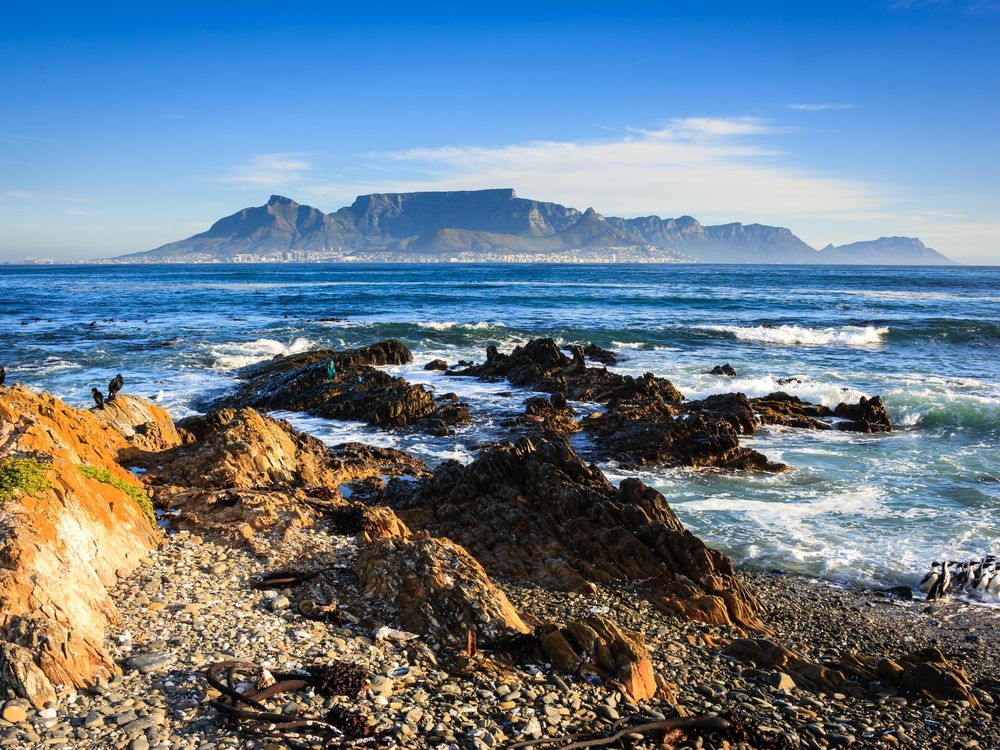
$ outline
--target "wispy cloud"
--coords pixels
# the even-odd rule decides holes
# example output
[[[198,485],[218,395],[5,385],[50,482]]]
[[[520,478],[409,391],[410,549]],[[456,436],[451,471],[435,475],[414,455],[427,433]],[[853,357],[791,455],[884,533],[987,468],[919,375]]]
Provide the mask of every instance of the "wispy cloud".
[[[840,103],[794,103],[785,105],[789,109],[800,111],[812,112],[830,110],[842,110],[855,108],[856,104]]]
[[[348,202],[358,193],[400,190],[437,190],[512,187],[524,196],[557,201],[582,208],[592,205],[603,213],[631,215],[654,213],[665,215],[692,214],[707,218],[784,220],[805,215],[833,215],[879,209],[888,190],[874,184],[828,176],[799,167],[772,142],[788,128],[756,118],[688,118],[671,121],[656,129],[630,129],[612,138],[578,141],[535,141],[493,146],[469,145],[434,147],[365,155],[367,163],[360,177],[347,182],[321,185],[302,184],[303,194]]]
[[[308,154],[298,153],[271,153],[252,156],[247,163],[234,166],[228,174],[214,178],[215,182],[231,184],[248,189],[254,189],[289,186],[300,182],[305,175],[313,169],[313,165],[304,158]]]

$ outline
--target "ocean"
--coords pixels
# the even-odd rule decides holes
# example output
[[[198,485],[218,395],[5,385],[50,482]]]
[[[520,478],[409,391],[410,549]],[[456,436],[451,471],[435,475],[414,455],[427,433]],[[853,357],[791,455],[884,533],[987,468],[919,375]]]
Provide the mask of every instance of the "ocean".
[[[649,468],[637,476],[663,492],[680,518],[692,531],[745,567],[868,585],[914,584],[935,558],[964,559],[1000,550],[1000,267],[801,267],[684,265],[279,265],[0,267],[0,359],[9,380],[49,391],[76,406],[91,406],[90,389],[123,372],[126,392],[157,397],[176,419],[195,412],[200,401],[232,385],[232,369],[282,354],[324,347],[352,347],[395,336],[412,349],[415,361],[392,371],[469,401],[475,420],[445,439],[283,413],[279,415],[331,444],[351,439],[407,449],[432,464],[448,458],[470,461],[479,446],[504,434],[498,422],[521,408],[526,391],[503,397],[510,385],[482,383],[422,369],[430,359],[483,359],[487,344],[505,350],[539,336],[612,348],[621,355],[620,372],[667,376],[689,399],[736,390],[755,397],[779,390],[831,406],[866,395],[881,395],[898,430],[885,436],[768,427],[743,443],[793,467],[781,475]],[[735,378],[705,374],[715,365],[728,362],[739,372]],[[614,482],[629,475],[612,464],[601,466]]]

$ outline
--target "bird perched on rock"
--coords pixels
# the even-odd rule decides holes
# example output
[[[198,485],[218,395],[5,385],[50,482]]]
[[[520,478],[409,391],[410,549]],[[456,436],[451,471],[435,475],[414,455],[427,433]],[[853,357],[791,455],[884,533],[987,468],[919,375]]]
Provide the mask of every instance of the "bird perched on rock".
[[[107,401],[115,400],[114,399],[118,392],[122,389],[124,381],[122,374],[118,373],[108,384],[108,392]]]
[[[4,367],[0,366],[0,386],[1,388],[4,384],[6,376],[6,371]]]
[[[101,392],[96,387],[91,389],[92,395],[97,407],[102,409],[104,408],[105,400]]]

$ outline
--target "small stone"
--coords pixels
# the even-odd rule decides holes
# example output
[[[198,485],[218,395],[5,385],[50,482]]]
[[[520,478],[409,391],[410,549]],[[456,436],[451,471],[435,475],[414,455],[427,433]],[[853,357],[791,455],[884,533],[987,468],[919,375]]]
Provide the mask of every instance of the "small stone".
[[[160,670],[173,664],[176,659],[174,654],[167,652],[148,652],[150,653],[140,654],[129,658],[126,663],[130,668],[135,669],[144,674]]]
[[[278,611],[286,609],[290,606],[290,601],[287,596],[279,595],[272,599],[270,604],[272,611]]]
[[[2,718],[6,721],[13,724],[24,722],[27,718],[27,711],[25,706],[15,701],[10,701],[4,705],[2,712]]]

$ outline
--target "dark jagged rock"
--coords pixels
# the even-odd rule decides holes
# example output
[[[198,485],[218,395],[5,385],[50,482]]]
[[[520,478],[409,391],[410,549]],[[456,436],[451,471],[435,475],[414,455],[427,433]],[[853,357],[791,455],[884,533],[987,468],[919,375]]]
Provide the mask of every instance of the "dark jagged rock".
[[[560,393],[556,393],[549,397],[540,396],[530,397],[525,403],[525,411],[523,415],[507,421],[504,425],[511,428],[520,428],[528,432],[544,432],[549,431],[564,434],[579,431],[582,427],[575,418],[573,409],[568,405],[565,396]]]
[[[708,374],[725,376],[730,377],[736,377],[738,372],[728,363],[714,366]]]
[[[869,399],[862,396],[857,404],[840,403],[833,411],[833,416],[851,421],[835,425],[840,429],[867,433],[888,432],[892,430],[891,422],[887,411],[880,397],[876,396]]]
[[[731,425],[740,435],[749,435],[754,433],[759,425],[759,421],[751,402],[743,393],[728,393],[711,395],[702,400],[687,402],[685,405],[688,410],[719,417]]]
[[[605,349],[593,343],[591,343],[583,349],[586,357],[605,365],[614,365],[618,363],[618,357],[616,353],[610,350]]]
[[[448,369],[448,365],[446,361],[442,359],[433,359],[424,366],[424,369],[430,371],[445,371]]]
[[[751,404],[758,415],[762,424],[814,429],[832,429],[832,424],[822,420],[833,415],[832,411],[825,406],[809,403],[783,392],[775,392],[763,397],[751,399]]]
[[[238,370],[237,374],[244,382],[231,393],[213,403],[211,407],[251,406],[258,409],[299,411],[326,418],[359,421],[382,427],[401,427],[423,421],[432,432],[447,432],[447,426],[468,421],[468,410],[451,395],[438,399],[426,388],[375,368],[379,366],[404,364],[413,360],[410,352],[397,340],[389,340],[357,349],[342,351],[322,350],[287,356]],[[328,366],[332,359],[336,371],[331,376]]]
[[[548,392],[562,392],[568,399],[604,403],[617,399],[628,399],[656,391],[661,398],[679,402],[683,397],[669,381],[648,374],[640,378],[610,372],[603,368],[586,368],[584,347],[573,346],[573,357],[566,356],[551,338],[533,340],[507,354],[500,353],[492,346],[487,348],[487,362],[452,373],[461,376],[472,376],[487,380],[507,379],[513,385]]]
[[[824,429],[835,429],[869,433],[892,431],[891,421],[880,397],[867,398],[862,396],[857,404],[842,403],[832,410],[825,406],[809,403],[783,392],[776,392],[764,397],[750,400],[762,424],[775,424],[801,428]],[[846,421],[835,422],[826,421],[833,417]]]
[[[562,437],[549,434],[491,446],[467,467],[453,461],[445,462],[406,496],[397,496],[393,504],[408,526],[453,539],[468,549],[490,574],[503,574],[571,591],[592,592],[594,582],[641,581],[655,605],[673,614],[715,623],[735,623],[749,627],[757,627],[758,601],[734,571],[731,561],[685,530],[662,495],[635,479],[627,479],[616,489],[595,466],[586,464]]]
[[[587,424],[599,455],[613,457],[621,466],[632,467],[646,465],[679,466],[775,472],[786,470],[786,465],[770,461],[763,454],[739,444],[739,432],[727,419],[705,412],[696,411],[675,416],[666,416],[649,419],[626,419],[613,412]]]

